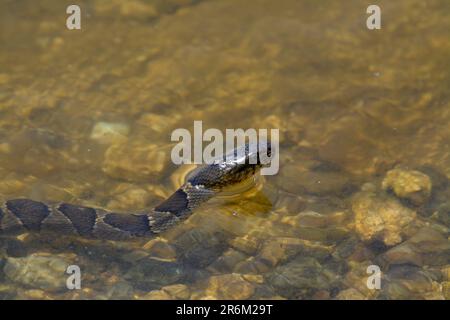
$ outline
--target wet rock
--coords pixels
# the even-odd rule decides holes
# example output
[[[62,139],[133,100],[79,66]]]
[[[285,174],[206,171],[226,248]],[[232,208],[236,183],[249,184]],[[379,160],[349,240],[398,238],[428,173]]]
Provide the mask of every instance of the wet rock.
[[[317,258],[323,258],[331,254],[334,246],[327,246],[318,242],[289,237],[278,237],[265,242],[265,243],[260,252],[255,259],[260,259],[264,261],[272,267],[297,255],[300,254]]]
[[[409,243],[403,243],[391,249],[384,254],[385,259],[391,264],[407,264],[405,263],[413,264],[419,266],[423,266],[423,259],[420,253],[418,253],[413,245]]]
[[[418,267],[405,264],[403,265],[392,266],[388,272],[382,284],[382,290],[381,294],[391,299],[443,299],[444,297],[439,289],[440,285],[436,280],[436,275],[427,270],[424,270]]]
[[[57,298],[42,290],[36,289],[33,289],[29,290],[19,291],[18,294],[17,298],[21,300],[54,300]]]
[[[261,240],[255,237],[253,237],[249,235],[243,235],[245,236],[233,238],[230,242],[230,246],[249,255],[254,255],[260,246]]]
[[[125,279],[133,283],[135,287],[144,290],[158,289],[162,286],[173,284],[182,280],[185,275],[185,270],[182,265],[175,262],[158,259],[150,257],[146,257],[134,263],[134,264],[125,275]]]
[[[344,290],[339,292],[339,293],[336,297],[337,300],[366,300],[367,298],[361,293],[357,290],[353,288],[351,288]]]
[[[168,260],[172,260],[176,258],[176,251],[174,247],[168,243],[168,241],[164,239],[160,238],[155,238],[146,243],[143,247],[149,254],[151,257],[163,259]]]
[[[100,143],[105,144],[115,144],[122,143],[126,141],[130,130],[128,125],[123,123],[99,122],[94,125],[91,133],[90,138]]]
[[[98,15],[111,16],[120,15],[128,18],[135,19],[148,19],[156,17],[158,15],[158,11],[156,9],[153,4],[138,0],[132,0],[125,3],[115,0],[105,2],[103,1],[95,1],[95,5],[94,7],[95,11]]]
[[[412,237],[403,243],[391,249],[384,254],[384,257],[389,264],[399,264],[408,263],[419,266],[426,265],[440,265],[448,263],[450,255],[450,243],[444,235],[430,227],[423,227]]]
[[[419,171],[414,170],[398,169],[400,168],[388,171],[382,183],[383,189],[388,190],[393,190],[393,191],[397,197],[408,200],[415,205],[423,205],[428,199],[430,197],[432,185],[431,180],[427,175]]]
[[[286,223],[294,227],[302,227],[319,228],[323,228],[332,225],[340,225],[344,222],[348,215],[348,213],[344,211],[340,211],[334,212],[330,214],[323,214],[313,211],[309,210],[307,211],[303,211],[295,215],[286,216],[281,219],[281,222]]]
[[[169,160],[167,152],[156,145],[152,145],[144,142],[135,141],[131,143],[127,143],[111,145],[106,151],[102,169],[107,175],[113,178],[134,181],[147,181],[151,178],[159,175],[164,169]]]
[[[231,272],[238,263],[246,259],[247,257],[248,256],[243,253],[238,251],[230,248],[226,251],[215,261],[208,267],[208,270],[216,271],[217,272],[226,273]]]
[[[248,299],[253,295],[255,288],[252,284],[244,280],[240,274],[233,273],[231,274],[227,274],[215,276],[210,277],[205,293],[208,298],[217,299],[230,299],[237,300]]]
[[[338,171],[321,170],[313,168],[304,168],[294,163],[291,163],[284,166],[280,172],[280,176],[279,179],[283,181],[281,186],[285,190],[298,193],[307,193],[315,195],[339,194],[345,191],[346,189],[351,188],[351,184],[348,175]]]
[[[317,260],[309,257],[300,257],[284,265],[278,267],[272,272],[265,276],[267,282],[273,286],[279,294],[285,297],[290,298],[296,297],[300,294],[304,293],[309,290],[325,290],[333,285],[333,276],[323,271],[324,270]]]
[[[373,240],[381,240],[387,245],[394,245],[400,243],[408,230],[416,218],[416,213],[412,210],[404,206],[397,200],[389,196],[370,192],[360,192],[353,198],[352,205],[352,209],[355,215],[355,222],[354,226],[356,231],[362,240],[366,241]]]
[[[107,203],[108,208],[112,210],[121,210],[123,211],[128,210],[132,210],[133,208],[140,209],[147,207],[151,197],[150,193],[147,190],[127,184],[120,184],[114,191],[113,199]]]
[[[330,299],[330,292],[326,290],[319,290],[315,292],[312,297],[312,300],[326,300]]]
[[[166,292],[162,290],[155,290],[151,291],[147,294],[138,298],[148,300],[171,300],[172,298],[172,296]]]
[[[133,295],[134,289],[128,282],[124,281],[119,281],[110,287],[109,287],[105,295],[106,300],[107,299],[128,299]]]
[[[450,227],[450,203],[445,203],[438,208],[433,217],[438,221],[444,224],[445,226]]]
[[[446,300],[450,300],[450,281],[445,281],[441,283],[442,289],[442,293],[444,297]]]
[[[370,260],[360,262],[350,261],[348,263],[349,270],[345,274],[343,282],[346,288],[351,288],[361,295],[366,299],[376,299],[381,291],[368,288],[367,283],[368,277],[372,274],[367,272],[369,266],[376,264]],[[383,275],[384,269],[381,268],[381,286],[384,280]]]
[[[173,298],[182,300],[189,299],[190,295],[190,288],[183,284],[173,284],[175,285],[166,286],[160,289],[163,291]]]
[[[180,114],[174,114],[166,115],[154,113],[145,113],[138,119],[137,123],[142,126],[147,127],[151,130],[159,134],[166,132],[171,128],[178,122],[180,118]],[[171,106],[165,106],[166,110],[171,110]]]
[[[290,224],[291,225],[295,227],[296,226],[311,227],[325,227],[327,224],[327,218],[326,216],[316,212],[312,211],[305,211],[293,216],[288,216],[281,219],[281,222]]]
[[[69,265],[73,264],[72,258],[75,258],[71,256],[71,259],[64,255],[54,255],[40,254],[36,253],[26,257],[20,258],[8,258],[3,271],[10,280],[18,283],[24,286],[30,287],[47,291],[53,291],[66,290],[66,283],[67,277],[66,270]]]
[[[227,244],[225,234],[202,229],[192,229],[178,236],[173,244],[176,248],[178,257],[184,262],[194,267],[204,267],[210,264],[218,258],[224,252],[227,247]]]
[[[356,261],[360,262],[374,258],[374,253],[366,246],[362,243],[355,237],[351,237],[344,240],[339,243],[332,255],[335,259],[344,260]]]
[[[270,271],[272,268],[266,261],[259,259],[255,259],[255,257],[251,257],[246,260],[240,262],[235,266],[234,271],[234,272],[242,274],[253,274],[253,275],[265,273]]]

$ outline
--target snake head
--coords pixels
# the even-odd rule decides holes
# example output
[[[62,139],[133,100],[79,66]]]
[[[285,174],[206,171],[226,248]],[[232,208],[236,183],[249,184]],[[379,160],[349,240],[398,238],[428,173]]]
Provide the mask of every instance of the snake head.
[[[201,186],[212,190],[219,191],[226,187],[241,183],[254,176],[258,172],[260,168],[270,165],[270,159],[272,152],[272,148],[270,142],[266,141],[267,142],[255,144],[246,144],[235,149],[214,161],[212,164],[202,166],[196,169],[189,178],[188,181],[192,186]]]

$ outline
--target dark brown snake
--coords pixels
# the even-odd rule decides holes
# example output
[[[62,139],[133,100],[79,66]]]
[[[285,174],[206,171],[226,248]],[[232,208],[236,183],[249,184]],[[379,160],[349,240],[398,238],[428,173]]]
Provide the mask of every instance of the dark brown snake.
[[[187,179],[186,183],[177,190],[168,198],[153,209],[146,212],[134,213],[116,213],[101,209],[87,207],[65,203],[45,203],[28,199],[14,199],[6,201],[0,206],[0,236],[16,235],[28,232],[49,232],[62,235],[72,235],[95,239],[124,240],[139,237],[151,237],[158,234],[190,216],[196,208],[214,196],[226,187],[239,183],[251,177],[263,166],[268,163],[260,160],[270,156],[271,150],[270,142],[259,146],[249,145],[233,150],[231,160],[225,156],[212,164],[206,165],[199,168]]]

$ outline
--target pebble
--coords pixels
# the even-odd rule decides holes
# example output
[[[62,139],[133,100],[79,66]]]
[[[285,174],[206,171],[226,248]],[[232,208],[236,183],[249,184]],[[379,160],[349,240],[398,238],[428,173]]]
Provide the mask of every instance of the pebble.
[[[116,179],[123,179],[131,181],[149,181],[152,177],[156,177],[161,174],[169,160],[166,151],[158,146],[142,142],[134,142],[130,143],[116,144],[110,146],[105,153],[105,158],[101,169],[109,176]]]
[[[397,200],[389,196],[370,192],[360,192],[352,199],[352,209],[355,215],[355,230],[359,235],[361,239],[365,241],[376,240],[381,240],[387,245],[394,245],[399,243],[403,240],[406,230],[405,229],[413,223],[416,217],[416,212],[404,206]]]
[[[314,289],[315,290],[326,290],[333,285],[332,279],[325,274],[321,265],[316,259],[308,257],[297,257],[296,259],[284,265],[279,266],[272,272],[266,275],[266,281],[276,289],[278,293],[287,298],[294,298],[302,291]]]
[[[176,299],[184,300],[189,299],[190,295],[190,291],[189,287],[183,284],[173,284],[175,285],[166,286],[161,288],[161,290],[165,292],[170,296]]]
[[[366,300],[366,297],[361,293],[357,290],[353,288],[351,288],[344,290],[340,291],[338,295],[336,297],[337,300]]]
[[[59,255],[50,255],[37,253],[21,258],[8,258],[5,266],[3,270],[5,274],[10,280],[26,286],[47,291],[53,291],[66,290],[66,283],[67,277],[66,270],[69,265],[73,264],[73,256],[70,260],[67,256]]]
[[[243,278],[240,274],[233,273],[231,274],[227,274],[215,276],[210,277],[206,291],[206,295],[215,299],[229,299],[238,300],[247,299],[251,297],[255,291],[255,287],[250,283]]]
[[[99,122],[94,125],[94,126],[90,135],[90,138],[102,144],[109,144],[107,145],[121,143],[126,142],[130,129],[128,125],[123,123]]]
[[[163,259],[168,260],[175,260],[177,255],[176,252],[175,248],[170,244],[169,244],[167,240],[160,238],[156,238],[147,242],[143,247],[150,255],[151,257]]]
[[[422,205],[426,203],[430,196],[432,187],[431,179],[426,175],[419,171],[402,169],[399,168],[388,171],[382,182],[382,188],[386,190],[392,190],[397,197],[411,201],[415,205]]]

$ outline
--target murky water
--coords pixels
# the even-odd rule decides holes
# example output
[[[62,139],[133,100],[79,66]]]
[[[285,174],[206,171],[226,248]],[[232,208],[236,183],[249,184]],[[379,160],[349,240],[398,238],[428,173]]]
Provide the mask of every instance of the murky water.
[[[280,172],[238,197],[213,200],[184,222],[155,239],[124,243],[27,234],[14,239],[0,239],[0,297],[4,299],[262,299],[445,299],[450,297],[450,151],[450,6],[448,1],[377,1],[382,9],[382,30],[370,31],[365,27],[366,1],[300,1],[296,0],[208,1],[181,0],[79,1],[82,12],[82,29],[69,31],[65,27],[67,1],[2,1],[0,5],[0,195],[3,200],[19,197],[69,202],[127,212],[154,206],[181,185],[185,172],[170,162],[170,133],[176,128],[192,129],[194,120],[202,120],[204,128],[280,128]],[[81,290],[66,289],[67,265],[78,265],[83,273]],[[369,289],[367,268],[373,264],[381,270],[380,289]]]

